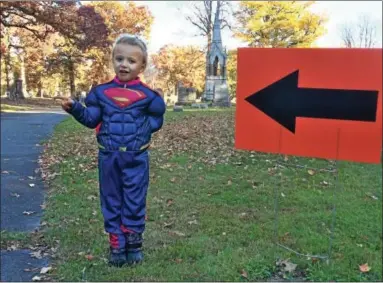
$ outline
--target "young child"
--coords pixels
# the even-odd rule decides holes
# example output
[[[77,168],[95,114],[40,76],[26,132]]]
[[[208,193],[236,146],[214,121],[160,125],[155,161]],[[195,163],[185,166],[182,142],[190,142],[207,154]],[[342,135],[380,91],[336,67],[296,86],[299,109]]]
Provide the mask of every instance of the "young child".
[[[99,154],[98,158],[101,208],[104,219],[105,231],[109,233],[110,251],[109,264],[116,266],[138,263],[143,260],[142,245],[143,240],[142,235],[145,229],[146,199],[149,180],[149,165],[148,150],[152,134],[160,129],[163,124],[163,118],[166,108],[162,96],[141,82],[138,75],[144,71],[147,64],[148,57],[146,45],[142,40],[135,36],[123,34],[115,41],[112,54],[113,65],[116,76],[112,81],[93,87],[85,100],[86,108],[80,103],[69,98],[62,102],[63,109],[72,115],[79,122],[89,128],[97,128],[97,139],[99,146]]]

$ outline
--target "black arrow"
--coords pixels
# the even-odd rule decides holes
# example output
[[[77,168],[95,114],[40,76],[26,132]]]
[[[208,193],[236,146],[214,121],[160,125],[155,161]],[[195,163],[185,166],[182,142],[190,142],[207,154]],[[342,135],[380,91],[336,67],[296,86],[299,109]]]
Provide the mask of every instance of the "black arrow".
[[[296,117],[332,119],[358,121],[372,122],[376,121],[376,117],[378,96],[378,91],[360,90],[326,89],[304,88],[298,88],[298,82],[299,70],[297,70],[257,92],[244,99],[293,133],[295,132]]]

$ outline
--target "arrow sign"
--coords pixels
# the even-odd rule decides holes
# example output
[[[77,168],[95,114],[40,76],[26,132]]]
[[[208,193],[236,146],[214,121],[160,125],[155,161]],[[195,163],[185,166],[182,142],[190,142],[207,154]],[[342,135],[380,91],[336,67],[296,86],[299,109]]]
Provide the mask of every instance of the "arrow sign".
[[[296,117],[331,119],[368,122],[375,122],[376,118],[378,98],[378,91],[364,90],[354,90],[314,88],[298,88],[299,70],[297,70],[257,92],[244,99],[263,112],[291,132],[295,134]]]

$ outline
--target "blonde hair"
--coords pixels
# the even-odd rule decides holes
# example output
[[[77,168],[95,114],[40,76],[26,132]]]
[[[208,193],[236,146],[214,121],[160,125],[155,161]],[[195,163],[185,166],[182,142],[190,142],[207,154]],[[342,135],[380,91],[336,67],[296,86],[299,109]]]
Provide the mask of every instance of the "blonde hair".
[[[148,57],[147,47],[146,44],[143,39],[139,38],[138,36],[126,33],[119,35],[115,41],[112,48],[112,58],[114,55],[114,51],[115,49],[117,44],[128,44],[133,46],[137,46],[142,50],[144,57],[144,62],[145,66],[147,65]]]

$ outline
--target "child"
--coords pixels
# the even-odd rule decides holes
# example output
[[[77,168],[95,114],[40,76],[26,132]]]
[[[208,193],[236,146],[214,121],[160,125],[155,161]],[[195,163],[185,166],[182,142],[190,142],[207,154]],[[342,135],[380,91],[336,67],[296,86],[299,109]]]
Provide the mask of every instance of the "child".
[[[116,75],[113,81],[96,86],[91,90],[85,101],[86,108],[80,103],[69,98],[62,102],[63,109],[72,115],[80,123],[90,128],[99,127],[97,134],[97,139],[99,146],[99,154],[98,158],[101,208],[104,219],[105,230],[109,233],[110,251],[109,264],[116,266],[138,263],[143,260],[142,247],[142,234],[145,228],[146,204],[146,198],[149,179],[149,165],[148,150],[152,134],[160,129],[163,124],[163,118],[166,108],[162,97],[139,80],[138,75],[145,70],[148,58],[146,45],[142,40],[135,36],[123,34],[115,42],[112,53],[114,70]]]

